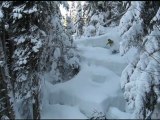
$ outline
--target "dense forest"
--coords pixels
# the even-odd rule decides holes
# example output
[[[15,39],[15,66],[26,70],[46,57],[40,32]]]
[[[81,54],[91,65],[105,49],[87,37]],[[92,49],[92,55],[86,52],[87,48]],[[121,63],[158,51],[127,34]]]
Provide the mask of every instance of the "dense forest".
[[[160,1],[1,1],[0,4],[0,119],[45,119],[65,118],[98,119],[160,119],[160,28]],[[65,9],[65,15],[61,8]]]

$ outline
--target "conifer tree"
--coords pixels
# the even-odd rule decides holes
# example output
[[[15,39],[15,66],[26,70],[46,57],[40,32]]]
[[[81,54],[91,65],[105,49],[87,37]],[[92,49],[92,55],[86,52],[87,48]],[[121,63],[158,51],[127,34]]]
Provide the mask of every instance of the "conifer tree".
[[[141,1],[137,2],[131,2],[130,6],[127,12],[125,13],[120,22],[122,36],[122,40],[120,46],[120,52],[123,56],[131,47],[136,47],[137,49],[137,53],[134,59],[125,69],[122,74],[121,81],[121,86],[124,91],[124,96],[127,101],[129,110],[133,113],[133,118],[142,119],[147,119],[152,118],[152,113],[155,112],[155,108],[159,103],[159,98],[160,90],[158,89],[160,82],[158,78],[160,74],[159,65],[159,46],[160,48],[159,41],[158,43],[160,36],[159,25],[159,18],[160,20],[159,11],[159,7],[158,2],[153,1],[147,2],[148,1],[139,2]]]
[[[77,11],[76,18],[76,24],[75,22],[76,30],[76,36],[79,37],[83,34],[83,31],[84,21],[82,17],[82,6],[80,1],[77,1],[77,9],[76,13]]]
[[[65,32],[61,22],[61,16],[59,6],[61,4],[67,7],[66,1],[58,1],[60,2],[52,1],[36,1],[32,2],[28,1],[2,1],[0,4],[0,24],[1,26],[0,53],[2,55],[0,59],[0,68],[1,66],[0,77],[2,79],[0,82],[4,86],[0,90],[6,89],[5,94],[4,91],[1,95],[5,96],[5,102],[1,101],[0,100],[0,104],[6,103],[0,109],[7,107],[5,113],[0,113],[0,117],[17,118],[17,117],[25,119],[41,119],[41,100],[43,96],[40,96],[42,89],[41,90],[42,83],[41,76],[46,72],[51,71],[58,79],[63,80],[67,80],[74,76],[79,70],[78,56],[72,41],[71,37],[67,34]],[[57,67],[53,67],[55,62]],[[53,70],[56,69],[56,71]]]

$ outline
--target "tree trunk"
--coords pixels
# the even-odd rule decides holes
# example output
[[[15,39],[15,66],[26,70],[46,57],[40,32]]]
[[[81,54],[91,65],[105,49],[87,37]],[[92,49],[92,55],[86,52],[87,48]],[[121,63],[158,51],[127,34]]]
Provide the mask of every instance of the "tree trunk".
[[[5,110],[6,115],[11,119],[15,119],[15,117],[13,107],[13,103],[12,103],[14,99],[13,92],[13,87],[11,83],[11,79],[9,78],[11,78],[9,74],[8,64],[7,60],[6,45],[6,41],[5,34],[4,23],[2,20],[1,26],[2,32],[0,34],[0,59],[1,63],[4,63],[0,65],[0,74],[2,78],[1,80],[1,84],[4,86],[0,88],[1,90],[4,89],[5,106],[6,109]]]
[[[33,119],[40,119],[40,106],[39,97],[39,93],[35,93],[33,96],[34,100],[33,105]]]
[[[34,78],[33,76],[33,82],[34,86],[38,87],[33,91],[33,103],[32,101],[33,105],[33,119],[40,119],[40,96],[39,98],[40,93],[39,88],[39,84],[40,80],[38,78],[36,74]]]

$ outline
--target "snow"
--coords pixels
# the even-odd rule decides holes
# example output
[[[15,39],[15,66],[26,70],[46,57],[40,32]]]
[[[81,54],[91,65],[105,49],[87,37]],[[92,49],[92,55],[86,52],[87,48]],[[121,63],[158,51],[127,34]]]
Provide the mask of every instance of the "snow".
[[[3,66],[4,65],[4,61],[0,61],[0,66]]]
[[[83,50],[81,50],[82,52],[82,58],[85,58],[87,62],[88,60],[90,65],[92,63],[97,65],[100,66],[100,65],[109,69],[114,72],[118,75],[120,76],[122,71],[126,65],[125,60],[123,60],[123,59],[119,54],[117,55],[112,55],[110,50],[106,49],[107,48],[93,47],[81,47],[83,46],[79,47]],[[85,52],[86,51],[88,52]]]
[[[13,11],[13,17],[14,19],[18,18],[18,19],[22,18],[22,14],[21,14],[24,9],[25,5],[21,6],[19,6],[14,8]]]
[[[135,2],[131,2],[131,6],[128,9],[128,10],[123,16],[120,20],[119,29],[122,37],[122,41],[120,41],[120,51],[121,55],[123,55],[127,52],[128,52],[129,49],[134,46],[135,47],[139,45],[140,43],[139,39],[140,39],[143,34],[144,30],[143,32],[143,21],[140,16],[140,13],[142,8],[143,2],[139,2],[135,1],[137,2],[133,1]]]
[[[7,116],[3,115],[1,118],[1,120],[4,120],[9,119]]]
[[[8,30],[9,26],[9,24],[5,24],[5,29]]]
[[[14,39],[15,43],[16,41],[18,46],[19,44],[25,42],[25,40],[24,36],[20,36],[20,37]]]
[[[107,111],[106,108],[109,108],[110,105],[113,105],[117,107],[122,107],[119,109],[124,110],[121,105],[123,104],[124,105],[125,104],[122,96],[118,95],[121,94],[120,90],[119,81],[120,77],[111,71],[103,67],[99,67],[95,65],[90,65],[83,63],[83,65],[79,74],[71,80],[64,83],[57,84],[53,86],[51,84],[50,86],[51,88],[47,87],[50,85],[46,85],[49,93],[48,98],[48,103],[51,105],[59,104],[65,106],[63,107],[75,106],[73,107],[78,106],[78,110],[83,113],[88,117],[92,117],[90,116],[92,115],[94,110],[105,112]],[[113,100],[117,100],[115,99],[110,99],[113,98],[122,99],[121,102],[113,103]],[[51,118],[56,118],[56,116],[52,115]],[[74,115],[70,117],[74,118]],[[70,112],[71,116],[72,111],[70,111],[71,113]],[[46,107],[46,106],[47,105],[43,106]],[[49,84],[51,83],[46,83]]]
[[[151,21],[152,24],[153,21],[160,20],[160,8],[159,8],[156,15]]]
[[[8,8],[10,6],[10,2],[6,1],[4,2],[2,2],[2,6],[6,8]]]
[[[19,78],[22,82],[23,81],[27,80],[27,75],[26,77],[23,73]]]
[[[114,47],[118,49],[119,47],[119,43],[117,43],[121,40],[120,35],[118,29],[118,27],[109,27],[105,29],[105,32],[106,34],[99,36],[91,37],[87,38],[89,37],[84,37],[80,39],[76,39],[75,41],[78,45],[81,44],[85,45],[86,46],[101,47],[106,47],[107,40],[110,39],[114,41],[115,45]]]
[[[89,37],[94,35],[96,30],[96,28],[92,25],[90,25],[85,28],[84,29],[84,36],[85,36]]]
[[[91,21],[97,21],[98,23],[99,19],[98,15],[94,14],[91,18]]]
[[[54,119],[74,119],[72,118],[77,119],[87,119],[85,115],[82,114],[79,110],[77,106],[72,107],[70,106],[63,105],[57,104],[53,104],[55,105],[49,105],[45,107],[47,108],[51,108],[49,109],[45,109],[45,113],[47,113],[43,115],[42,113],[42,118],[40,119],[53,119],[53,115],[54,117]]]
[[[24,10],[23,12],[27,14],[31,14],[32,13],[37,12],[37,10],[36,6],[32,6],[34,7],[28,10]]]
[[[4,15],[3,14],[1,10],[0,11],[0,21],[2,19]]]
[[[60,48],[56,48],[54,52],[54,56],[56,60],[57,59],[60,57],[61,53]]]
[[[117,119],[127,119],[132,117],[131,114],[124,112],[120,111],[118,108],[114,107],[110,107],[106,116],[107,116],[108,119],[114,119],[112,118]]]
[[[34,52],[38,52],[40,47],[42,46],[42,42],[40,41],[38,41],[35,46],[32,47],[34,48],[32,48]]]
[[[91,18],[90,23],[89,21],[89,25],[85,25],[84,27],[84,31],[83,36],[87,37],[96,36],[102,35],[106,33],[106,27],[104,27],[104,23],[105,25],[104,20],[105,13],[103,12],[98,13],[98,12],[97,10],[95,14],[94,12],[94,14]]]
[[[111,54],[111,50],[105,47],[106,41],[109,38],[114,40],[115,44],[114,49],[118,49],[118,42],[120,38],[117,30],[116,34],[116,28],[109,28],[106,34],[98,37],[94,37],[78,39],[74,41],[77,45],[81,56],[81,68],[79,73],[75,77],[68,81],[61,83],[53,85],[49,80],[51,76],[42,76],[44,80],[44,85],[42,111],[42,118],[62,119],[65,118],[72,119],[81,118],[85,119],[93,117],[94,111],[101,112],[111,119],[120,118],[130,118],[130,113],[125,113],[125,102],[120,86],[120,77],[122,70],[127,66],[127,60],[123,57],[118,54]],[[114,35],[113,33],[114,30]]]

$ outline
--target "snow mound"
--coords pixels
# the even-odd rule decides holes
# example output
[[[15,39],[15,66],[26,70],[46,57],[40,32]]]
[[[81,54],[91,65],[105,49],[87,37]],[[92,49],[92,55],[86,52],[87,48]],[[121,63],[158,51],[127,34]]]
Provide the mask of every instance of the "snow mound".
[[[45,97],[49,100],[45,102],[52,106],[56,104],[68,106],[72,107],[74,108],[71,109],[76,109],[73,107],[77,106],[79,107],[77,108],[79,112],[85,114],[85,116],[90,117],[91,117],[94,111],[105,112],[107,108],[114,104],[113,100],[108,101],[106,100],[110,98],[115,98],[116,96],[118,101],[119,95],[120,93],[121,95],[120,89],[119,76],[118,76],[113,72],[108,69],[104,68],[104,67],[92,65],[90,66],[87,64],[83,63],[81,70],[77,76],[76,76],[71,80],[64,83],[57,84],[53,86],[53,85],[46,81],[46,85],[48,89],[48,96]],[[116,106],[120,107],[122,103],[124,106],[124,101],[121,101],[121,103],[117,102],[116,104],[118,104]],[[42,106],[46,108],[46,105]],[[105,101],[107,101],[107,104],[106,103]],[[55,119],[55,116],[51,116],[54,117]],[[122,109],[124,108],[119,108]]]
[[[79,111],[78,107],[76,106],[73,107],[65,105],[53,104],[55,105],[49,105],[45,107],[49,109],[45,109],[42,115],[42,119],[87,119],[87,117]]]

